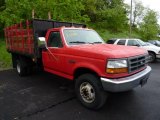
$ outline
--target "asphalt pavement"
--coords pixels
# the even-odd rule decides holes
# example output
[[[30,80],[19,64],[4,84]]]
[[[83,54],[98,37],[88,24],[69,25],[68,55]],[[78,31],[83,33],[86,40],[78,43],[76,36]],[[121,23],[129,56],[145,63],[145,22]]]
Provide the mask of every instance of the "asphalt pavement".
[[[30,76],[26,77],[19,77],[15,71],[16,70],[12,70],[0,71],[0,120],[61,120],[120,120],[160,120],[160,62],[149,64],[152,68],[152,72],[147,84],[143,87],[138,87],[133,90],[128,92],[116,93],[110,93],[109,97],[106,103],[102,109],[95,111],[87,109],[80,104],[76,98],[74,92],[74,83],[63,78],[44,72],[37,72]]]

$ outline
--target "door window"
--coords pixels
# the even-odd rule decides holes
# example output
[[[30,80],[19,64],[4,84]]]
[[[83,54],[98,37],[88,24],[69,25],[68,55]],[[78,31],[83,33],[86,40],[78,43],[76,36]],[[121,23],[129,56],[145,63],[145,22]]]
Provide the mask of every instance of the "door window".
[[[128,40],[128,44],[126,45],[131,46],[138,46],[140,44],[135,40]]]
[[[114,44],[116,40],[117,39],[113,40],[109,40],[108,39],[107,44]]]
[[[118,45],[125,45],[126,40],[119,40],[117,44]]]
[[[62,43],[61,37],[59,32],[51,32],[48,40],[48,47],[62,47],[63,46]]]

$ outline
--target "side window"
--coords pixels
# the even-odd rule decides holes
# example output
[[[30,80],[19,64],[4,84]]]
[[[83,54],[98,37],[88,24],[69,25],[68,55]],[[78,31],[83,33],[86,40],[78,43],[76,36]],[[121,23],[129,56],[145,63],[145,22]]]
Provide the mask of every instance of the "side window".
[[[128,40],[128,44],[126,45],[131,46],[136,46],[140,44],[135,40]]]
[[[107,44],[114,44],[116,40],[109,40],[108,39]]]
[[[126,40],[119,40],[117,44],[118,45],[125,45]]]
[[[51,32],[48,40],[48,47],[60,47],[64,46],[62,45],[62,41],[60,35],[60,33],[58,32]]]

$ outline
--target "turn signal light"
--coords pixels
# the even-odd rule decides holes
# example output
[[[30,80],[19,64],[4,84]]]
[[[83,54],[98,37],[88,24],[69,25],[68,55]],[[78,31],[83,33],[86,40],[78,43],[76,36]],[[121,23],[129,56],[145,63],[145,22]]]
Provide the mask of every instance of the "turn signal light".
[[[112,74],[125,73],[129,72],[128,71],[128,68],[107,68],[106,72]]]

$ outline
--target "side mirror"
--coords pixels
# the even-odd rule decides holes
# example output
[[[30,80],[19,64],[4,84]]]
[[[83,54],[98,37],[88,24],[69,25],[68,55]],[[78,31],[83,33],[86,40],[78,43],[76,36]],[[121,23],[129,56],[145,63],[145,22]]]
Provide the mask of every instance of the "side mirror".
[[[42,49],[47,49],[47,45],[46,42],[45,37],[39,37],[38,40],[38,47]]]

